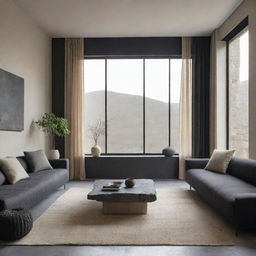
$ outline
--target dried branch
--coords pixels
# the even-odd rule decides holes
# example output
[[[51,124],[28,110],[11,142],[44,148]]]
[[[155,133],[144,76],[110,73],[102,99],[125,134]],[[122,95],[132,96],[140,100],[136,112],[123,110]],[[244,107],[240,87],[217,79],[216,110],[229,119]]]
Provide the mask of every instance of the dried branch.
[[[98,141],[98,139],[100,136],[105,134],[105,122],[101,120],[99,120],[93,125],[89,125],[89,126],[88,130],[90,131],[93,141],[94,139],[95,145],[96,145]]]

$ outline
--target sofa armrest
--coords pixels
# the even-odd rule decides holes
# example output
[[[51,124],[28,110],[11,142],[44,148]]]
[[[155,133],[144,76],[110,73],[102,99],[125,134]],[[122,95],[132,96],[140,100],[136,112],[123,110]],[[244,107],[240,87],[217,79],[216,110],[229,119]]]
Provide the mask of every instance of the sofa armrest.
[[[236,194],[235,203],[235,217],[236,227],[240,229],[247,229],[256,230],[256,193],[242,193],[237,195]]]
[[[51,165],[54,169],[60,169],[58,168],[65,169],[69,169],[69,160],[67,159],[55,159],[53,160],[49,160],[49,161]]]
[[[255,208],[256,206],[256,193],[240,193],[242,194],[237,194],[236,197],[236,203],[242,206],[243,205],[254,204]]]
[[[189,158],[185,160],[185,166],[186,170],[193,169],[204,169],[207,164],[209,160],[209,158]]]

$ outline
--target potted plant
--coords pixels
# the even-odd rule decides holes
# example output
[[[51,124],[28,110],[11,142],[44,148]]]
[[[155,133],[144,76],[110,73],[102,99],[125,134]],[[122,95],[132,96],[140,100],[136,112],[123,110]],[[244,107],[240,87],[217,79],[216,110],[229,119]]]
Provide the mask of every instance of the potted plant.
[[[42,117],[42,118],[37,121],[35,121],[35,124],[39,126],[38,127],[42,129],[43,132],[48,133],[51,137],[52,135],[52,148],[50,151],[49,159],[58,159],[60,156],[59,152],[55,147],[55,137],[63,137],[67,136],[70,132],[69,128],[68,127],[68,121],[64,118],[58,117],[52,113],[45,113]]]
[[[105,122],[100,120],[99,120],[93,125],[89,125],[89,130],[92,138],[94,142],[94,146],[91,148],[91,152],[94,157],[99,157],[101,153],[101,149],[99,145],[98,144],[98,140],[100,136],[105,134]]]

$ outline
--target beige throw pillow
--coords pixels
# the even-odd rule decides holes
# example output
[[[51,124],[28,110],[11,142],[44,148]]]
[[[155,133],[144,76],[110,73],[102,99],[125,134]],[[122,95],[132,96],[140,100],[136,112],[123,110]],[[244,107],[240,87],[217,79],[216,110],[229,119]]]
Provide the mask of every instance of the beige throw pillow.
[[[18,160],[17,161],[16,157],[6,157],[8,158],[4,158],[0,159],[0,167],[2,171],[5,175],[10,184],[14,184],[19,181],[23,179],[29,178],[29,176]]]
[[[207,164],[205,168],[207,170],[219,172],[224,173],[226,173],[229,163],[232,158],[234,154],[235,150],[214,150],[210,159]]]

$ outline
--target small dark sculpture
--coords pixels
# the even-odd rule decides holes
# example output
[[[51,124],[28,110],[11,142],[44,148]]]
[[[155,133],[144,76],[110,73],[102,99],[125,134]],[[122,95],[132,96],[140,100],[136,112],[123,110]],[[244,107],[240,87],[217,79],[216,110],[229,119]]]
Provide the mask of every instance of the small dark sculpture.
[[[169,157],[174,155],[175,154],[175,150],[170,147],[167,147],[162,150],[162,154]]]
[[[135,180],[131,178],[127,178],[125,181],[125,184],[127,188],[132,188],[135,184]]]
[[[29,210],[25,209],[15,209],[11,210],[6,210],[0,211],[0,240],[5,241],[12,241],[17,240],[23,237],[31,231],[33,224],[33,219],[31,214]]]

